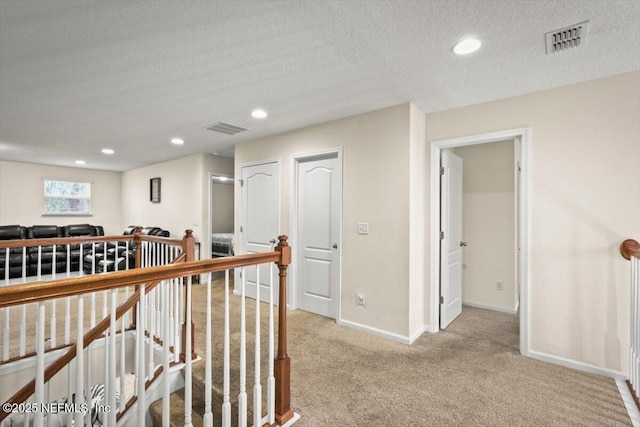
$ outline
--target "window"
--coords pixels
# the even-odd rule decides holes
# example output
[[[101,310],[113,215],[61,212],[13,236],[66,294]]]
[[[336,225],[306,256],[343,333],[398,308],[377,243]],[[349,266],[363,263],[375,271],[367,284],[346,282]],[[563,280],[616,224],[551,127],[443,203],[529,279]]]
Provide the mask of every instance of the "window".
[[[91,215],[91,182],[71,181],[52,179],[43,179],[44,183],[44,215]]]

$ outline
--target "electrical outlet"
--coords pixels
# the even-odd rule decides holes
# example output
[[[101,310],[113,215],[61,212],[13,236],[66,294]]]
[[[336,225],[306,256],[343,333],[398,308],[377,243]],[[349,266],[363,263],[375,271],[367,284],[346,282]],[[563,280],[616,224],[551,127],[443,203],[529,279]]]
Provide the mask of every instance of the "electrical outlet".
[[[496,290],[501,291],[503,290],[503,282],[501,281],[497,281],[496,284]]]
[[[365,306],[365,295],[360,293],[358,294],[357,295],[357,304],[363,306]]]

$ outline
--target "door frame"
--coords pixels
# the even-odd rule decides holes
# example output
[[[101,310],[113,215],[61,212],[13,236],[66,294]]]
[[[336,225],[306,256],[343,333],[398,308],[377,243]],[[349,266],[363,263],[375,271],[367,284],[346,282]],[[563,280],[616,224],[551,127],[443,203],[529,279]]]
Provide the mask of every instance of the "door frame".
[[[278,224],[278,231],[276,237],[282,235],[282,170],[280,157],[262,160],[239,163],[239,176],[236,175],[236,182],[240,184],[235,186],[235,195],[239,209],[236,210],[235,214],[238,214],[238,227],[234,231],[234,236],[238,244],[237,247],[236,255],[244,253],[246,249],[244,245],[243,234],[240,230],[243,226],[244,210],[246,208],[243,204],[242,196],[243,186],[240,182],[243,178],[242,177],[243,168],[273,163],[277,163],[279,181],[277,187],[278,200],[279,200],[277,212]],[[234,269],[234,295],[240,295],[240,268]]]
[[[520,157],[520,164],[521,168],[520,183],[518,190],[523,204],[518,210],[517,214],[520,237],[517,265],[518,276],[521,285],[519,311],[520,309],[520,353],[525,356],[529,356],[530,342],[530,309],[529,305],[530,267],[531,199],[530,189],[531,169],[531,127],[526,127],[475,135],[434,141],[430,143],[430,257],[429,327],[430,332],[435,333],[440,330],[439,318],[440,282],[440,207],[441,202],[440,179],[440,170],[441,154],[443,149],[495,142],[511,139],[520,139],[521,144]]]
[[[202,238],[202,246],[200,252],[200,259],[211,259],[211,237],[213,225],[213,197],[212,195],[213,185],[212,181],[214,177],[226,177],[235,181],[233,184],[228,184],[234,186],[234,199],[235,197],[235,186],[236,182],[233,174],[221,173],[208,171],[208,210],[208,214],[207,225],[208,229],[206,234]],[[235,217],[235,201],[234,203],[234,219]],[[203,256],[203,250],[204,254],[207,256]]]
[[[298,284],[297,280],[298,276],[297,250],[298,246],[298,222],[297,218],[298,214],[298,167],[300,163],[311,160],[335,156],[337,157],[340,171],[340,189],[339,231],[338,244],[340,248],[339,265],[338,304],[337,316],[335,320],[339,322],[341,318],[342,273],[343,269],[343,208],[344,204],[343,195],[343,147],[336,147],[323,150],[295,154],[291,156],[290,172],[290,243],[292,247],[292,260],[289,270],[290,277],[288,289],[288,293],[289,299],[288,308],[294,310],[298,308]]]

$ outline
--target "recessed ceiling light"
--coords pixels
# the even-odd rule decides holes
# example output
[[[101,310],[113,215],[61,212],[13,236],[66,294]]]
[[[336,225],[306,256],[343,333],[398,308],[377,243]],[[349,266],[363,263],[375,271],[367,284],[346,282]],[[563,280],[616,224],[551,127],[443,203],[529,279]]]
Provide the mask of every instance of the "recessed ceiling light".
[[[100,151],[104,154],[106,154],[110,155],[114,154],[114,150],[109,148],[105,148]]]
[[[85,161],[83,160],[76,160],[75,163],[79,165],[84,165],[85,163]]]
[[[480,48],[482,43],[478,40],[473,38],[469,38],[459,42],[453,46],[452,51],[459,55],[465,55],[474,52]]]
[[[172,138],[170,142],[176,145],[182,145],[184,144],[184,140],[180,138]]]
[[[266,118],[267,116],[267,112],[261,109],[256,109],[252,111],[251,114],[254,118],[261,119]]]

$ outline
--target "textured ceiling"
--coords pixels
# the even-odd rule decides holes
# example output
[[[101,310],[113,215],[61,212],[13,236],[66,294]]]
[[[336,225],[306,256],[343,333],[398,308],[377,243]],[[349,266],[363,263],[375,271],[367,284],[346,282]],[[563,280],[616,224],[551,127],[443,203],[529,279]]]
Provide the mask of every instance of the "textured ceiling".
[[[199,152],[232,154],[236,143],[410,101],[427,113],[513,96],[640,69],[640,1],[444,1],[61,1],[0,1],[0,159],[70,166],[78,159],[85,159],[87,168],[121,171]],[[587,43],[580,49],[546,56],[544,33],[590,19]],[[465,57],[457,57],[449,51],[454,43],[471,34],[483,40],[482,50]],[[219,120],[250,129],[234,136],[215,133],[203,128]],[[270,112],[267,120],[252,119],[249,111],[259,106]],[[187,141],[179,147],[168,142],[175,135]],[[102,147],[112,147],[117,153],[111,157],[100,153]]]

